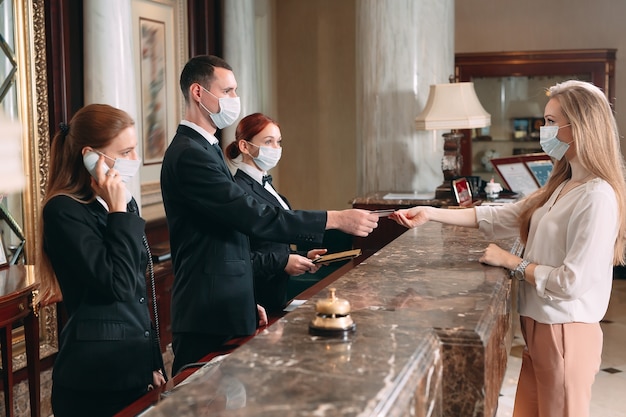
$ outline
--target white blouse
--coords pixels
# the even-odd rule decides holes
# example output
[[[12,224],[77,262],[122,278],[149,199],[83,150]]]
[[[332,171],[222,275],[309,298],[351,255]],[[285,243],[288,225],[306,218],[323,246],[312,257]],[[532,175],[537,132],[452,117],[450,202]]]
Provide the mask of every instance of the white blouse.
[[[612,287],[614,246],[619,230],[618,205],[614,191],[608,183],[600,179],[594,179],[573,189],[555,202],[565,183],[559,186],[545,204],[535,211],[532,218],[524,258],[537,265],[534,272],[536,284],[534,288],[527,280],[520,285],[518,307],[520,315],[530,317],[539,322],[549,324],[576,322],[595,323],[600,321],[606,312]],[[523,202],[499,206],[477,206],[476,212],[479,228],[489,238],[505,238],[519,235],[517,219]]]

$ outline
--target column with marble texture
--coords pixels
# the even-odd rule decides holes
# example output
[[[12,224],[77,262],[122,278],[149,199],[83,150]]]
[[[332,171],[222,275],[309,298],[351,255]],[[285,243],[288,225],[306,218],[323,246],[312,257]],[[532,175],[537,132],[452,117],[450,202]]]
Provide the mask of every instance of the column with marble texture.
[[[236,126],[239,120],[249,114],[259,111],[259,107],[257,89],[258,85],[257,74],[255,22],[255,0],[250,0],[224,1],[224,59],[232,66],[238,85],[237,91],[241,101],[241,114],[239,119],[230,127],[223,130],[222,135],[222,147],[234,140]]]
[[[428,95],[430,84],[445,83],[454,72],[454,0],[360,0],[356,2],[357,22],[357,66],[357,185],[359,194],[381,191],[432,193],[443,180],[441,165],[443,142],[439,131],[416,131],[414,119],[424,108]]]
[[[133,119],[137,121],[137,112],[138,106],[136,94],[134,57],[133,56],[133,44],[131,0],[83,0],[84,40],[84,78],[85,104],[98,103],[108,104],[121,109],[130,114]],[[141,208],[140,179],[138,174],[128,186]]]

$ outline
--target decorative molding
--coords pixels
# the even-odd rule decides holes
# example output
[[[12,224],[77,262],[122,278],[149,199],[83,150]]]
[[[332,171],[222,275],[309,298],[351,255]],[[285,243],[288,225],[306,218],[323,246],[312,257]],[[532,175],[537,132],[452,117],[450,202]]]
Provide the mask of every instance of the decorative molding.
[[[22,125],[23,139],[24,168],[28,179],[23,195],[23,227],[26,240],[26,259],[29,264],[36,264],[40,245],[39,226],[39,218],[47,180],[50,146],[48,116],[48,97],[45,24],[45,0],[15,0],[16,53],[18,65],[18,74],[17,78],[19,113]],[[42,309],[40,316],[40,346],[46,356],[57,349],[57,336],[56,305]]]

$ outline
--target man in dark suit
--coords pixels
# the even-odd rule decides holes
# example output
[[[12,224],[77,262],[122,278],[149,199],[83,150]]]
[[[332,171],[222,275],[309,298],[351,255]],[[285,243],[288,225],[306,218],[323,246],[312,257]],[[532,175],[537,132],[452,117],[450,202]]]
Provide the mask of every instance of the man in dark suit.
[[[258,325],[265,325],[267,320],[264,309],[255,303],[253,277],[248,236],[295,244],[321,243],[325,229],[338,229],[357,236],[367,236],[377,225],[378,217],[364,210],[322,211],[289,211],[260,203],[235,183],[223,157],[215,132],[233,123],[239,116],[240,106],[236,91],[237,83],[231,67],[222,59],[214,56],[199,56],[191,59],[181,73],[180,84],[186,105],[185,119],[181,122],[164,158],[161,174],[161,186],[168,224],[175,278],[172,293],[172,323],[174,359],[172,374],[176,374],[184,364],[196,361],[234,337],[254,334]]]

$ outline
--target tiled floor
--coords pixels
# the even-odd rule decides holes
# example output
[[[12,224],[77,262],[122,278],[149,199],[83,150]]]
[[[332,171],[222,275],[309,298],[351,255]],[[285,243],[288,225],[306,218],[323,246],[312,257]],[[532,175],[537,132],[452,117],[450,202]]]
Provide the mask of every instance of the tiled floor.
[[[601,324],[604,335],[604,341],[601,370],[596,377],[593,388],[590,417],[626,417],[626,279],[615,279],[613,283],[613,290],[608,311]],[[524,343],[518,329],[514,338],[500,397],[496,417],[511,417],[518,376],[521,364],[521,353]]]

